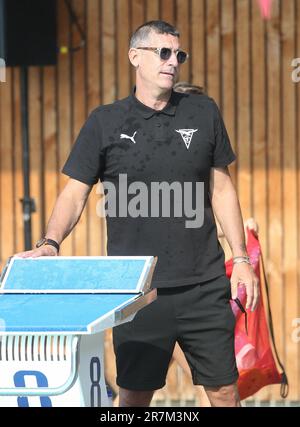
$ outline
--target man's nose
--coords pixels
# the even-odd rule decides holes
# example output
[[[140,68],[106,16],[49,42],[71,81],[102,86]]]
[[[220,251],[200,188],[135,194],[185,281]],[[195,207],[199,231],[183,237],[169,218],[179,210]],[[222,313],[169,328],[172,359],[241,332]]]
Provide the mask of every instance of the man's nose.
[[[168,64],[174,66],[172,67],[177,68],[179,64],[178,61],[177,56],[177,52],[172,51],[172,53],[169,59],[168,60]]]

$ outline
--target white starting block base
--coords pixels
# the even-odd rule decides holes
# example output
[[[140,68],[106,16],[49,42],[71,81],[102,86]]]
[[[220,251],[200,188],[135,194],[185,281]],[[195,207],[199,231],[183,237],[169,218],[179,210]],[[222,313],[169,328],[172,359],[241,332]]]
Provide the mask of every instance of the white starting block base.
[[[17,393],[18,387],[24,387],[28,389],[45,387],[49,388],[49,394],[44,396],[10,396],[4,395],[0,396],[0,407],[75,407],[86,406],[90,407],[109,406],[106,388],[104,369],[104,332],[93,335],[81,336],[78,341],[78,375],[74,384],[63,394],[51,395],[51,389],[57,389],[67,382],[72,368],[71,342],[74,336],[34,336],[33,345],[31,345],[32,336],[1,336],[1,355],[2,353],[0,384],[0,388],[10,388]],[[21,349],[22,343],[27,346]]]
[[[104,359],[104,330],[132,320],[136,312],[156,299],[156,290],[150,288],[152,276],[155,267],[156,259],[149,257],[43,257],[32,259],[12,258],[8,263],[0,279],[0,407],[94,407],[109,406],[105,380]]]

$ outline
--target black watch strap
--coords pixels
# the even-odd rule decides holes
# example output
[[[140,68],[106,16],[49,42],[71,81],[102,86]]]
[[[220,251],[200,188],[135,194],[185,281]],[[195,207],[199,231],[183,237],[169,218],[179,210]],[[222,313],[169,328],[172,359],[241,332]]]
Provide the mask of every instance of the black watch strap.
[[[37,242],[36,246],[37,248],[42,246],[45,245],[50,245],[56,248],[57,250],[57,252],[59,252],[60,246],[57,242],[51,239],[47,238],[43,238]]]

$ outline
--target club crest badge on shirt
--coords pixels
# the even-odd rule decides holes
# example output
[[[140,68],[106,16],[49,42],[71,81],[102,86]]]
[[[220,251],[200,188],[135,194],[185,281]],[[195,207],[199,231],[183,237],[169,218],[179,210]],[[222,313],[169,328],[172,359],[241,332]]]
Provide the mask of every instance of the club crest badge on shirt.
[[[177,130],[174,130],[180,134],[185,144],[187,149],[189,149],[192,139],[194,133],[198,131],[198,129],[181,129]]]

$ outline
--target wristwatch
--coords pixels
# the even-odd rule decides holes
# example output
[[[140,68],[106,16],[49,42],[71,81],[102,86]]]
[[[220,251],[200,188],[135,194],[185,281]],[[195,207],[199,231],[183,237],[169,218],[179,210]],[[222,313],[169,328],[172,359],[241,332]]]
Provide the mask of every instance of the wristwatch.
[[[56,248],[57,250],[57,252],[59,252],[60,246],[57,242],[51,239],[47,238],[43,237],[45,238],[41,238],[36,244],[36,248],[38,248],[44,245],[50,245]]]

